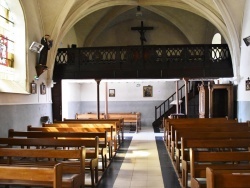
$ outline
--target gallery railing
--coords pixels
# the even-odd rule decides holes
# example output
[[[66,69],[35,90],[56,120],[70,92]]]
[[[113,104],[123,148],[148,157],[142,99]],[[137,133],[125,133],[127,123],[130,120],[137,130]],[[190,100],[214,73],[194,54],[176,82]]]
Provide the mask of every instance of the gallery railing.
[[[59,79],[62,78],[72,78],[77,79],[82,78],[169,78],[192,77],[229,77],[233,76],[231,57],[229,49],[225,43],[220,45],[167,45],[141,46],[104,47],[78,48],[59,48],[55,60],[54,77]]]

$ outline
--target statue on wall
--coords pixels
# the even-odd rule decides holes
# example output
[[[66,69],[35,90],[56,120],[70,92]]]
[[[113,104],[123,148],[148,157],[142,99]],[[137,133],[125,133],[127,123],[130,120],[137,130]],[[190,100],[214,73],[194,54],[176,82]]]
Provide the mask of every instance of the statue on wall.
[[[50,35],[46,34],[43,38],[42,36],[41,43],[44,46],[40,53],[39,60],[39,65],[41,65],[46,66],[47,62],[47,58],[48,52],[52,46],[53,41],[51,40],[50,39]]]
[[[41,51],[40,52],[39,57],[39,61],[37,65],[36,66],[36,70],[37,74],[36,79],[45,71],[49,68],[46,66],[47,62],[47,58],[48,52],[52,46],[53,42],[53,40],[50,40],[50,35],[46,34],[43,38],[42,36],[41,43],[42,46],[43,44],[43,47]]]

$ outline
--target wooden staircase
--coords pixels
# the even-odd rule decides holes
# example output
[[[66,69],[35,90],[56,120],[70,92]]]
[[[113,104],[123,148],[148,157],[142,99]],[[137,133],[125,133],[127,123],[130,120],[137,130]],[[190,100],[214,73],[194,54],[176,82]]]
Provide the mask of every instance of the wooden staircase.
[[[153,128],[154,128],[154,132],[160,132],[161,128],[163,128],[162,125],[163,118],[166,118],[172,114],[176,113],[176,105],[172,105],[171,102],[174,102],[172,101],[176,100],[176,92],[171,95],[171,96],[158,106],[155,106],[155,120],[152,124]],[[197,99],[198,92],[197,85],[198,87],[198,82],[194,82],[191,84],[189,84],[188,95],[188,102],[189,104],[191,100],[195,100],[195,96]],[[183,85],[178,91],[179,99],[183,101],[180,105],[180,113],[185,114],[185,85]],[[198,105],[196,102],[192,102],[192,109],[193,109],[190,116],[192,116],[193,117],[198,115],[197,113]]]

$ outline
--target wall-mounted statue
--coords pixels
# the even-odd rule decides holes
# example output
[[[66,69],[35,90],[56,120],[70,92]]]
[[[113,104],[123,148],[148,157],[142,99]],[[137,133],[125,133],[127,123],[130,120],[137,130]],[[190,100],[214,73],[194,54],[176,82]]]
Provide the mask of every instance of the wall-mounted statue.
[[[48,52],[52,46],[53,42],[54,41],[50,40],[50,35],[46,34],[43,38],[42,36],[41,43],[44,46],[41,52],[40,53],[39,60],[39,64],[42,65],[46,66],[47,62],[47,58]]]

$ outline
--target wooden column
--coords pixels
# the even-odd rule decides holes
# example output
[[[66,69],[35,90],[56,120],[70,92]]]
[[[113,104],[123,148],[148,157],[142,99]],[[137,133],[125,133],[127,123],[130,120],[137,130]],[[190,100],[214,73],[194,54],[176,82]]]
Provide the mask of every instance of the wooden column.
[[[210,82],[208,82],[209,96],[209,118],[212,118],[213,116],[213,102],[212,104],[213,98],[213,88]]]
[[[97,79],[95,80],[97,84],[97,119],[100,119],[100,84],[101,80]]]
[[[176,114],[179,114],[179,96],[178,92],[179,88],[178,85],[178,81],[176,81]]]
[[[189,101],[188,93],[189,83],[188,78],[183,78],[183,79],[185,82],[185,115],[188,116],[188,99]]]
[[[105,113],[107,119],[108,111],[108,84],[109,83],[105,82]]]

